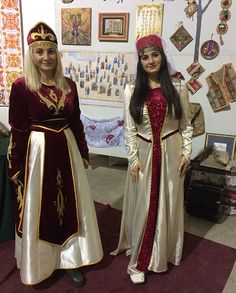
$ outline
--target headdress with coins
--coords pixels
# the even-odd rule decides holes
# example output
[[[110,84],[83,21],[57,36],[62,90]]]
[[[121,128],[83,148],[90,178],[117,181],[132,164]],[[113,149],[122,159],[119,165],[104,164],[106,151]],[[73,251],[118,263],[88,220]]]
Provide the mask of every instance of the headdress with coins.
[[[160,49],[163,50],[167,60],[168,70],[170,75],[172,76],[177,74],[177,71],[173,61],[171,53],[165,42],[161,37],[156,34],[149,34],[151,35],[144,36],[138,39],[137,38],[136,45],[137,54],[140,56],[147,53],[151,51],[158,50]]]
[[[54,32],[47,24],[43,22],[40,22],[31,28],[31,29],[28,34],[27,38],[27,42],[29,47],[33,45],[46,43],[50,42],[50,44],[54,44],[56,48],[57,46],[57,40],[56,36]]]

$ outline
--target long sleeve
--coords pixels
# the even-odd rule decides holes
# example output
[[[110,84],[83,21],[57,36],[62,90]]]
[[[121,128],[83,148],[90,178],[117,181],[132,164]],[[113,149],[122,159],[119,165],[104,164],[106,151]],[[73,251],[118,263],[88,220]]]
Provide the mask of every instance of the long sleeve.
[[[186,158],[190,159],[190,157],[192,149],[192,140],[193,128],[191,124],[191,120],[189,102],[189,96],[188,91],[186,85],[182,86],[179,92],[182,111],[182,117],[180,121],[180,133],[182,137],[182,142],[183,154]]]
[[[124,111],[125,132],[125,143],[128,148],[128,157],[129,163],[132,169],[135,166],[139,159],[138,153],[137,140],[137,132],[136,125],[133,119],[130,114],[129,108],[130,100],[132,93],[133,89],[131,85],[127,85],[125,89],[124,95],[125,101],[124,106],[125,104]]]
[[[11,134],[8,149],[8,174],[9,178],[13,178],[15,176],[21,171],[23,171],[27,149],[28,140],[29,134],[28,109],[25,93],[25,89],[24,84],[21,79],[16,81],[12,85],[10,96],[9,119],[9,123],[11,127]]]
[[[87,143],[85,136],[84,129],[82,122],[80,118],[81,113],[79,105],[79,101],[77,89],[75,83],[73,83],[74,88],[73,91],[75,92],[74,105],[74,111],[69,121],[70,125],[70,127],[74,135],[79,149],[82,157],[83,158],[89,161],[89,153]]]

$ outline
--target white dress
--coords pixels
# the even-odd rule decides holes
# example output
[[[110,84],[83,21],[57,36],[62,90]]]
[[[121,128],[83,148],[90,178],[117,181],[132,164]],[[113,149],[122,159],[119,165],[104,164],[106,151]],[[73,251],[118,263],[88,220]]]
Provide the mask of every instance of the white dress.
[[[188,92],[183,83],[178,80],[173,81],[173,82],[180,95],[182,112],[182,120],[172,119],[167,115],[165,116],[161,130],[160,147],[160,168],[159,184],[154,191],[156,195],[157,202],[157,212],[153,236],[153,240],[144,238],[146,243],[151,242],[151,253],[145,271],[163,272],[168,269],[167,263],[170,262],[176,265],[180,264],[182,254],[184,229],[183,224],[183,183],[184,177],[181,177],[178,169],[180,161],[182,155],[189,158],[191,153],[192,132],[193,130],[190,122]],[[129,163],[123,203],[123,209],[119,241],[117,249],[111,253],[115,255],[125,250],[130,257],[130,261],[127,269],[128,274],[133,274],[140,271],[137,266],[141,251],[142,244],[146,245],[143,241],[147,227],[147,220],[149,213],[150,198],[151,190],[153,193],[153,164],[154,148],[151,118],[149,114],[147,104],[145,104],[143,111],[143,123],[140,125],[136,125],[129,112],[129,105],[133,87],[129,85],[125,91],[125,120],[126,142],[129,149]],[[132,182],[130,175],[130,170],[134,167],[139,159],[144,167],[144,173],[139,172],[139,184]],[[145,261],[145,246],[142,253],[144,259]]]

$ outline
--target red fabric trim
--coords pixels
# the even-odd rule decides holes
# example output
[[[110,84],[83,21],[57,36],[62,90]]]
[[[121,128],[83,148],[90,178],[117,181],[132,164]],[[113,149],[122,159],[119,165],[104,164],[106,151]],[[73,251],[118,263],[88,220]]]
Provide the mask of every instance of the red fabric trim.
[[[162,128],[164,123],[167,109],[167,102],[160,89],[150,90],[150,97],[149,95],[147,106],[152,129],[153,139],[152,138],[153,144],[152,171],[150,201],[149,207],[146,227],[144,233],[143,239],[140,250],[137,263],[137,269],[140,271],[147,271],[151,257],[156,224],[157,219],[159,199],[160,177],[162,149],[161,148],[161,140],[160,142]]]

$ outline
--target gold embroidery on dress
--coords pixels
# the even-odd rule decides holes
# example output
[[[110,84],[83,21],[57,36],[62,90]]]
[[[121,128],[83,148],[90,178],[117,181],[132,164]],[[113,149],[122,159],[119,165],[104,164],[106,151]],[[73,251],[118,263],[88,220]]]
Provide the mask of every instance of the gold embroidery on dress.
[[[11,133],[8,146],[7,154],[7,158],[9,167],[9,169],[12,169],[12,165],[11,160],[12,150],[15,146],[16,144],[14,143],[13,145],[12,135]]]
[[[54,111],[53,115],[58,115],[64,108],[66,96],[64,93],[62,94],[61,98],[58,98],[54,91],[51,89],[49,89],[49,96],[52,100],[52,101],[46,96],[42,95],[39,91],[38,94],[40,98],[42,103],[46,104],[47,108]]]
[[[21,220],[23,212],[22,206],[23,202],[23,199],[22,188],[23,190],[22,186],[18,185],[17,190],[17,196],[18,210],[20,210],[19,216],[20,220]]]
[[[61,172],[59,168],[57,168],[57,180],[56,184],[58,191],[57,199],[54,203],[55,207],[56,206],[58,218],[59,224],[61,226],[63,225],[63,221],[65,206],[65,199],[62,192],[62,185],[63,181],[61,176]]]
[[[39,32],[35,32],[31,33],[31,38],[34,40],[38,38],[38,37],[44,40],[48,37],[51,41],[55,41],[56,40],[55,36],[51,33],[47,33],[44,29],[42,24],[41,26],[41,30]]]

